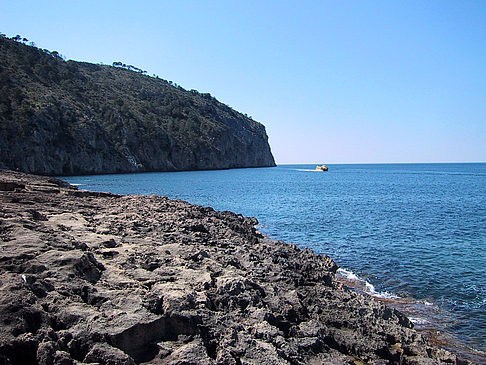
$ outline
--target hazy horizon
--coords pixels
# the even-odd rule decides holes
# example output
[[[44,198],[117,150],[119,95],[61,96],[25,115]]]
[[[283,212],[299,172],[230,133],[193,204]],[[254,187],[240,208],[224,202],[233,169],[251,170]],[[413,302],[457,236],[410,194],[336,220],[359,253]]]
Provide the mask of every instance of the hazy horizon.
[[[427,2],[413,1],[402,3],[381,1],[359,2],[259,2],[229,3],[221,1],[172,3],[152,1],[141,4],[123,1],[85,2],[38,1],[34,3],[4,2],[0,16],[1,31],[10,37],[19,34],[40,47],[55,50],[72,60],[109,64],[118,61],[133,65],[190,89],[208,92],[224,103],[264,124],[267,130],[272,151],[278,164],[295,164],[305,160],[323,163],[450,163],[486,160],[486,2],[455,1]]]

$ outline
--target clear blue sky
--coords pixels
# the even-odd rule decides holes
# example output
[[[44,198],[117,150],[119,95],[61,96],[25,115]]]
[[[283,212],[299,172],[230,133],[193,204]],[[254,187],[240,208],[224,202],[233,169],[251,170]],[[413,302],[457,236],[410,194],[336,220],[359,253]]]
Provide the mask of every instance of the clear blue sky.
[[[19,34],[35,42],[40,47],[58,51],[70,59],[109,64],[116,61],[132,64],[190,89],[209,92],[223,102],[263,123],[266,127],[277,163],[436,162],[486,161],[486,1],[201,1],[0,1],[0,31],[10,36]]]

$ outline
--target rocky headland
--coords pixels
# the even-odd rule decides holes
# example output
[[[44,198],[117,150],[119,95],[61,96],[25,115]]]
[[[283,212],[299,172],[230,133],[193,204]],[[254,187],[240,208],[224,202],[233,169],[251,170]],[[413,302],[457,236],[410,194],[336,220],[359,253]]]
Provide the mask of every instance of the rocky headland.
[[[263,237],[255,228],[257,221],[231,212],[223,212],[157,196],[125,196],[79,190],[60,180],[3,170],[0,176],[0,364],[136,364],[141,363],[166,364],[464,364],[455,355],[430,345],[405,316],[370,297],[345,288],[334,278],[338,266],[328,257]]]
[[[10,39],[0,33],[0,168],[4,168],[45,175],[66,175],[156,171],[170,171],[275,166],[264,125],[218,101],[209,94],[185,89],[175,83],[147,74],[137,67],[116,62],[112,66],[66,60],[56,51],[44,50],[24,44],[20,36]]]

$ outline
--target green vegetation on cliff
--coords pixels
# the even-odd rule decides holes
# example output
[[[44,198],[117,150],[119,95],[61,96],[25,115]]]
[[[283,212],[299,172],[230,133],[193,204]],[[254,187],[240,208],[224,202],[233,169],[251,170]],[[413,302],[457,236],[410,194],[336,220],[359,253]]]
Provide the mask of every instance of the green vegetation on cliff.
[[[12,39],[0,35],[0,167],[35,173],[58,175],[143,171],[165,171],[267,166],[275,166],[263,125],[219,102],[209,94],[202,94],[194,90],[189,91],[159,78],[145,75],[145,71],[117,62],[112,66],[67,61],[56,51],[51,52],[23,44],[28,41],[19,37]]]

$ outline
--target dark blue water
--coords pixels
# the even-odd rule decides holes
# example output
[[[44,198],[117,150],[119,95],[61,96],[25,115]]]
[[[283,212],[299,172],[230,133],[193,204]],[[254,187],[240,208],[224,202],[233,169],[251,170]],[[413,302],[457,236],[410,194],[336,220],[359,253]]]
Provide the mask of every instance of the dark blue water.
[[[187,200],[193,203],[211,206],[219,210],[229,210],[259,218],[261,231],[273,238],[295,243],[329,255],[341,266],[374,286],[373,291],[393,293],[398,296],[433,304],[434,308],[448,318],[445,329],[468,345],[480,350],[486,351],[486,164],[381,164],[377,165],[329,165],[330,172],[313,172],[314,165],[284,165],[273,168],[188,172],[90,176],[65,178],[68,182],[80,184],[83,189],[129,194],[155,194]]]

